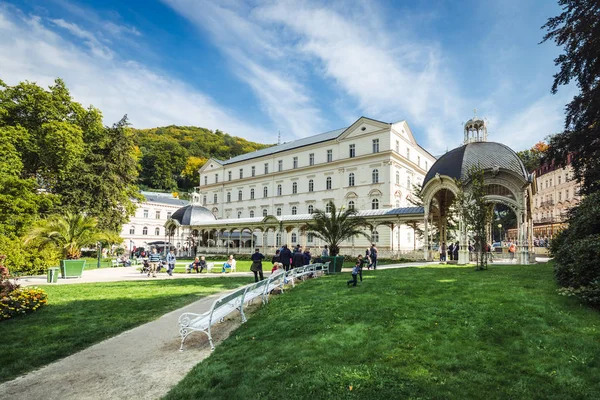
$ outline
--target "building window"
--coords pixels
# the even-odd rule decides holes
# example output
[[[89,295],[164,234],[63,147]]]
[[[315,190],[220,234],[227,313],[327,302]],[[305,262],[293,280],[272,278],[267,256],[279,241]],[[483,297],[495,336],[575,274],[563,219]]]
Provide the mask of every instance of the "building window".
[[[355,186],[355,177],[354,173],[351,173],[349,174],[348,183],[349,181],[348,185],[351,186]]]
[[[281,208],[277,208],[276,210],[276,214],[277,216],[281,216],[282,212],[282,209]]]
[[[307,242],[309,243],[313,243],[314,239],[314,234],[312,233],[308,233],[307,236]]]
[[[214,194],[213,200],[214,200],[213,202],[215,205],[218,201],[218,195],[216,194]]]
[[[230,203],[231,201],[231,192],[227,192],[227,195],[226,200],[227,198],[227,203]]]
[[[263,197],[266,198],[268,197],[268,188],[266,185],[263,189]]]
[[[240,219],[242,215],[242,212],[240,211],[238,211],[237,216],[238,219]]]
[[[298,168],[298,157],[296,156],[297,157],[293,157],[293,168],[296,169]]]
[[[284,171],[283,170],[283,160],[278,160],[278,172]]]
[[[292,243],[296,243],[297,241],[297,235],[296,233],[292,233],[291,237],[291,241]]]
[[[167,219],[170,219],[172,214],[173,213],[169,211],[168,213],[167,211]],[[204,196],[204,203],[206,203],[206,196]]]
[[[311,214],[314,212],[314,207],[313,205],[309,205],[308,208],[308,213]]]
[[[327,162],[332,162],[333,160],[332,150],[330,149],[331,150],[327,150]]]
[[[349,158],[354,158],[356,154],[355,151],[355,144],[350,144],[349,147]]]
[[[281,196],[282,194],[282,186],[283,185],[279,184],[277,186],[277,196]]]
[[[144,218],[148,218],[149,214],[149,211],[147,210],[143,210],[143,216]]]
[[[255,189],[252,188],[250,191],[250,199],[253,200],[254,200],[255,196]]]
[[[158,228],[155,228],[155,236],[159,236],[160,234],[160,228],[156,227]]]
[[[135,233],[135,227],[133,226],[131,226],[129,230],[129,234],[132,235],[136,234]]]
[[[328,213],[331,213],[332,209],[331,207],[331,203],[329,201],[326,205],[325,211]]]
[[[417,163],[420,168],[420,162],[421,160],[419,155],[417,158]]]
[[[255,214],[253,210],[252,210],[249,212],[250,218],[254,218],[254,214]]]
[[[352,200],[348,202],[348,209],[350,210],[354,210],[355,206],[354,200],[353,202]]]
[[[562,176],[560,174],[558,177],[558,185],[562,184],[561,183]]]
[[[326,190],[331,190],[332,188],[332,179],[331,177],[327,177],[326,182]]]
[[[377,243],[379,242],[379,235],[378,231],[373,231],[371,232],[372,242]]]
[[[238,192],[238,201],[242,201],[243,197],[242,191],[240,189]]]
[[[568,200],[569,198],[569,192],[568,188],[565,192],[565,199]]]
[[[293,206],[291,210],[292,215],[296,215],[297,213],[297,207],[295,206]]]
[[[314,165],[314,153],[310,153],[309,156],[309,165],[312,166]]]
[[[205,194],[203,197],[203,205],[205,206],[207,203],[207,197]],[[168,218],[170,214],[171,213],[168,213]]]
[[[204,176],[204,185],[207,185],[208,183],[208,176]]]
[[[374,153],[378,153],[379,151],[379,139],[373,139],[372,142],[372,152]]]
[[[148,233],[148,229],[147,227],[143,227],[142,235],[147,235]]]
[[[308,190],[309,192],[313,192],[314,190],[314,182],[311,178],[311,180],[309,180],[308,185]]]
[[[396,173],[396,184],[399,185],[400,185],[400,173],[398,170]]]
[[[293,194],[297,194],[297,186],[298,188],[297,182],[293,182],[292,187],[292,192]]]
[[[155,214],[155,219],[160,219],[161,213],[160,211],[156,211]]]
[[[379,209],[379,200],[377,199],[373,199],[372,202],[372,208],[373,210],[378,209]]]
[[[215,183],[218,183],[219,181],[219,175],[217,174],[215,174]]]
[[[378,183],[379,181],[379,174],[378,169],[374,169],[372,172],[372,183]]]
[[[239,179],[243,179],[243,169],[239,169]]]
[[[406,151],[406,157],[409,161],[410,159],[410,148],[407,148]]]
[[[281,234],[279,231],[276,236],[276,246],[281,246]]]
[[[263,210],[262,214],[263,212],[263,217],[266,217],[268,213],[267,209],[263,209]]]
[[[411,187],[411,178],[412,177],[408,176],[407,177],[406,185],[407,189],[410,189]]]
[[[257,167],[253,166],[251,168],[251,176],[254,177],[256,172],[256,168]]]
[[[562,201],[562,192],[559,191],[558,194],[558,200],[559,202]]]
[[[399,153],[400,147],[400,143],[397,139],[396,141],[396,152]]]
[[[269,165],[270,164],[266,163],[264,165],[264,173],[267,174],[269,173]]]
[[[552,179],[550,179],[549,182],[549,186],[552,187]]]
[[[231,181],[232,179],[232,171],[228,171],[228,181]]]

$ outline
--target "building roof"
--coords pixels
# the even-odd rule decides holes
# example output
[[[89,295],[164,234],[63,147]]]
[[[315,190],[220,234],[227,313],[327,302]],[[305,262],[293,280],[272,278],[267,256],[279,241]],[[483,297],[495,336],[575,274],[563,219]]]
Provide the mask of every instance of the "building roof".
[[[150,202],[170,205],[177,206],[184,206],[189,204],[189,201],[175,198],[171,197],[167,197],[151,193],[153,192],[142,192],[145,198],[145,202]]]
[[[462,146],[452,150],[441,156],[433,165],[428,172],[423,182],[423,186],[437,174],[447,176],[458,179],[465,179],[470,168],[478,165],[485,170],[490,170],[497,167],[516,173],[525,179],[529,176],[522,162],[516,153],[506,145],[494,142],[474,142]]]

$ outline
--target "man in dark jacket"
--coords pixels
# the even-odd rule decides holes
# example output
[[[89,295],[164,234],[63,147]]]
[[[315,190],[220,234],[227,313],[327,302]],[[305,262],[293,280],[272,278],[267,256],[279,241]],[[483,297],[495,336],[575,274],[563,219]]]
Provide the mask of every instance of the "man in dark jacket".
[[[292,255],[291,251],[288,249],[287,245],[283,245],[283,247],[280,253],[280,261],[283,265],[285,270],[288,271],[290,268],[291,261]]]
[[[304,256],[301,250],[301,248],[299,248],[298,251],[293,254],[292,259],[292,263],[294,267],[294,268],[303,266],[304,264]]]
[[[304,250],[303,257],[303,265],[309,265],[311,261],[311,254],[308,248]]]

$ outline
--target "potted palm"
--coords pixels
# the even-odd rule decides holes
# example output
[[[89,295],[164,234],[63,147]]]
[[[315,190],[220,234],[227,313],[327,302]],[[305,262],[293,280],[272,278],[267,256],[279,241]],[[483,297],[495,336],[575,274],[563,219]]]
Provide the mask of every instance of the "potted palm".
[[[340,244],[344,241],[356,236],[362,236],[370,240],[370,235],[363,230],[371,225],[363,217],[357,216],[358,212],[352,208],[344,210],[343,208],[338,210],[333,202],[329,201],[328,206],[330,212],[318,209],[312,215],[313,219],[307,225],[306,230],[313,233],[314,236],[324,241],[329,247],[330,257],[324,257],[325,262],[330,261],[329,273],[340,272],[343,264],[344,256],[339,256]]]
[[[61,252],[64,259],[60,261],[60,269],[62,278],[73,277],[81,277],[85,264],[86,260],[80,260],[82,247],[93,245],[99,241],[105,239],[106,235],[97,228],[97,222],[96,218],[74,213],[67,213],[64,215],[54,215],[49,217],[45,220],[38,221],[26,236],[25,242],[37,244],[40,249],[47,247],[55,248]]]

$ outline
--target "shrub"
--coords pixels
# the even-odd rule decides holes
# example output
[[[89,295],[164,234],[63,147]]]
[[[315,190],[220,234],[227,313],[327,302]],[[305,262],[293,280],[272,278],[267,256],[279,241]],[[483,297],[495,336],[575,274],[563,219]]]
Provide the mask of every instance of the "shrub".
[[[5,320],[19,315],[23,315],[37,310],[40,307],[47,303],[47,294],[42,289],[36,288],[17,288],[8,294],[0,299],[0,320]]]

